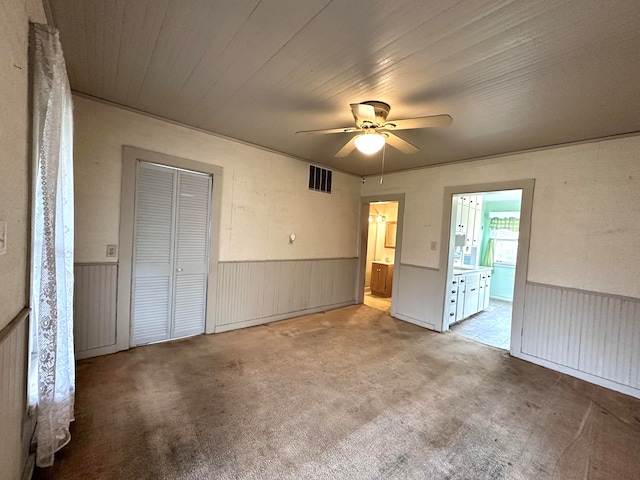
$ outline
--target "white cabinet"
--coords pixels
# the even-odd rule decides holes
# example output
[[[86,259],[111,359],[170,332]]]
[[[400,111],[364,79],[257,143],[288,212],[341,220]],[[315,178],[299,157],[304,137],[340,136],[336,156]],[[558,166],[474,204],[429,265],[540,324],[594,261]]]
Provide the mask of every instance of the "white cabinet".
[[[484,303],[481,309],[480,307],[480,311],[489,307],[490,299],[491,276],[491,271],[487,271],[485,281],[484,299]]]
[[[453,275],[451,283],[446,293],[445,312],[445,316],[448,317],[449,324],[462,320],[479,312],[488,307],[489,303],[490,292],[491,270],[484,268],[478,269],[463,273],[457,273]]]
[[[465,289],[464,300],[463,317],[466,318],[478,312],[479,284],[480,273],[470,273],[464,275],[465,279]]]
[[[490,288],[491,274],[490,270],[483,271],[482,270],[480,274],[479,288],[478,305],[478,311],[484,310],[489,306],[490,294]]]
[[[454,275],[448,294],[449,323],[453,323],[462,319],[464,300],[464,283],[461,283],[463,279],[463,275]]]
[[[465,246],[470,247],[474,246],[479,247],[481,243],[482,227],[482,195],[466,195],[462,196],[454,197],[453,210],[455,213],[456,229],[456,234],[464,234],[466,237]]]

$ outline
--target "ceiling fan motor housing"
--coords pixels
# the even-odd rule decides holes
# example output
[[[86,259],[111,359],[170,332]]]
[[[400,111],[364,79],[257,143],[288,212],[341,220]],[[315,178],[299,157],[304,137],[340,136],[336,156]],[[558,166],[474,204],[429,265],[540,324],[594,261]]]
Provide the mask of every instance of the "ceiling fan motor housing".
[[[376,125],[373,127],[381,127],[385,123],[390,111],[390,106],[386,103],[379,101],[366,101],[361,104],[373,106],[375,113]],[[364,125],[362,120],[358,119],[358,127],[364,128],[371,127],[371,125]]]

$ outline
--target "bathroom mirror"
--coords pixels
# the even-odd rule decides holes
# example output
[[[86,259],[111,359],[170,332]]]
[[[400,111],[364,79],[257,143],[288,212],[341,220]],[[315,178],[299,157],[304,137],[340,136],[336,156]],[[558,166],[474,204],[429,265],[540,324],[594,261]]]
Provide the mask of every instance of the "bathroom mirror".
[[[385,248],[395,248],[396,242],[397,222],[393,221],[388,221],[390,222],[386,222],[385,231]]]

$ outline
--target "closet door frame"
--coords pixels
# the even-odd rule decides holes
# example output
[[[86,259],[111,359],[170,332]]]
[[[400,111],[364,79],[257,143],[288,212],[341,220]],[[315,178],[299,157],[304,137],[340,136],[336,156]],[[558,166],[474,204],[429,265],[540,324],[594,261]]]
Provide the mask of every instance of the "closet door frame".
[[[142,161],[212,175],[209,263],[205,333],[213,333],[215,325],[215,304],[217,285],[219,239],[222,192],[222,167],[202,162],[185,159],[125,145],[123,149],[121,193],[119,246],[116,339],[117,351],[130,349],[131,315],[131,295],[134,239],[136,179],[138,161]]]

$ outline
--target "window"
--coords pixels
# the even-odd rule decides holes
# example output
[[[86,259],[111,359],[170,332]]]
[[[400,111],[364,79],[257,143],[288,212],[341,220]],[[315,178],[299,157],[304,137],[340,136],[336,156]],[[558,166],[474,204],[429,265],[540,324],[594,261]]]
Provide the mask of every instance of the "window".
[[[494,240],[494,264],[516,265],[519,232],[506,229],[499,229],[495,230],[491,230],[491,236]]]

